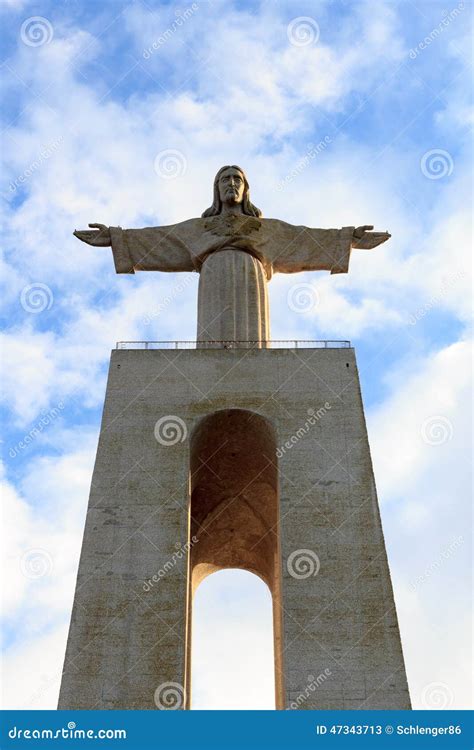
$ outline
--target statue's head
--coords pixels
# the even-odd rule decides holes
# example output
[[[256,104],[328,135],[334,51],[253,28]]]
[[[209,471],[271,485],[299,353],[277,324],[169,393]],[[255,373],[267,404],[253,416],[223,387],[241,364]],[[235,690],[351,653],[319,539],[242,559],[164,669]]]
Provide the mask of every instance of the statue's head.
[[[261,211],[250,202],[249,193],[249,183],[243,170],[239,167],[235,165],[226,165],[217,172],[214,182],[213,199],[213,204],[202,215],[202,217],[214,216],[220,214],[224,204],[241,204],[242,213],[251,216],[258,217],[262,215]]]

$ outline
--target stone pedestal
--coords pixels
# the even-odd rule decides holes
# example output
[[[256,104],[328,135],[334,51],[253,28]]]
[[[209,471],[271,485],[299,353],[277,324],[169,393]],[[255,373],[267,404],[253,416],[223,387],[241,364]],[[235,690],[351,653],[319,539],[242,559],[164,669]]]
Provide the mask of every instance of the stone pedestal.
[[[317,709],[409,709],[410,704],[393,595],[382,532],[354,352],[348,348],[323,349],[117,350],[112,355],[101,431],[91,491],[59,703],[61,709],[131,709],[190,707],[191,613],[193,592],[204,576],[224,567],[242,567],[258,574],[268,583],[274,599],[276,708]]]

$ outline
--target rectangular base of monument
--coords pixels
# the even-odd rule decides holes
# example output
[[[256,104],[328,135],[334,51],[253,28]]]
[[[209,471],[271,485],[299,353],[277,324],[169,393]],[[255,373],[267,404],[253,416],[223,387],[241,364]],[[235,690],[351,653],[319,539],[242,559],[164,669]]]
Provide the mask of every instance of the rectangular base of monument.
[[[393,595],[381,526],[354,350],[329,349],[205,350],[117,350],[112,353],[102,424],[91,490],[59,703],[61,709],[167,709],[166,700],[177,701],[180,707],[190,705],[183,692],[189,688],[190,610],[189,562],[190,436],[203,418],[221,410],[242,409],[263,416],[274,426],[278,472],[279,539],[279,600],[274,602],[281,615],[281,638],[277,646],[278,707],[309,709],[409,709],[410,703]]]

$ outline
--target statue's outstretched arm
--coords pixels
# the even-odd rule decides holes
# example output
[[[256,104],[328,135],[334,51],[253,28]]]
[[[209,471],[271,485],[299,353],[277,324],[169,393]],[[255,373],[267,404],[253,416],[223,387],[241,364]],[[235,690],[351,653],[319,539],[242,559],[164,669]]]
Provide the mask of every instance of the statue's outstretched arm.
[[[268,227],[268,239],[265,250],[268,257],[272,264],[274,272],[292,273],[304,271],[312,271],[327,270],[333,273],[348,273],[350,256],[352,248],[370,249],[376,247],[390,238],[390,234],[386,232],[373,232],[373,225],[353,226],[343,227],[339,229],[327,229],[311,228],[304,226],[295,226],[276,220],[269,219],[263,227]]]
[[[161,227],[152,227],[137,229],[123,229],[119,227],[108,227],[102,224],[96,223],[89,224],[90,230],[75,231],[74,235],[79,239],[94,247],[112,247],[114,262],[117,273],[133,273],[137,270],[174,272],[195,270],[188,244],[185,239],[192,239],[192,231],[189,238],[184,227],[190,222],[184,222],[180,224]]]

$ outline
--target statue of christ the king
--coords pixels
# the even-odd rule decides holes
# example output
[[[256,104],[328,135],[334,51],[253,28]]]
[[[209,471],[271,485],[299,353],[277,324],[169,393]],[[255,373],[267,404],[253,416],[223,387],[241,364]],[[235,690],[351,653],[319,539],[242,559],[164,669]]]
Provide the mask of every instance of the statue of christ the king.
[[[291,273],[322,270],[338,273],[348,273],[351,248],[372,249],[391,237],[387,232],[372,232],[373,226],[345,227],[338,229],[323,229],[292,225],[280,220],[263,218],[260,210],[250,202],[248,180],[240,166],[223,166],[215,176],[213,204],[199,217],[168,226],[125,230],[100,224],[90,224],[91,230],[75,231],[77,238],[93,246],[112,246],[116,273],[133,273],[137,271],[161,271],[165,272],[196,271],[200,273],[198,297],[198,321],[197,334],[198,346],[221,345],[232,342],[241,342],[239,346],[265,346],[270,338],[267,284],[273,273]]]

